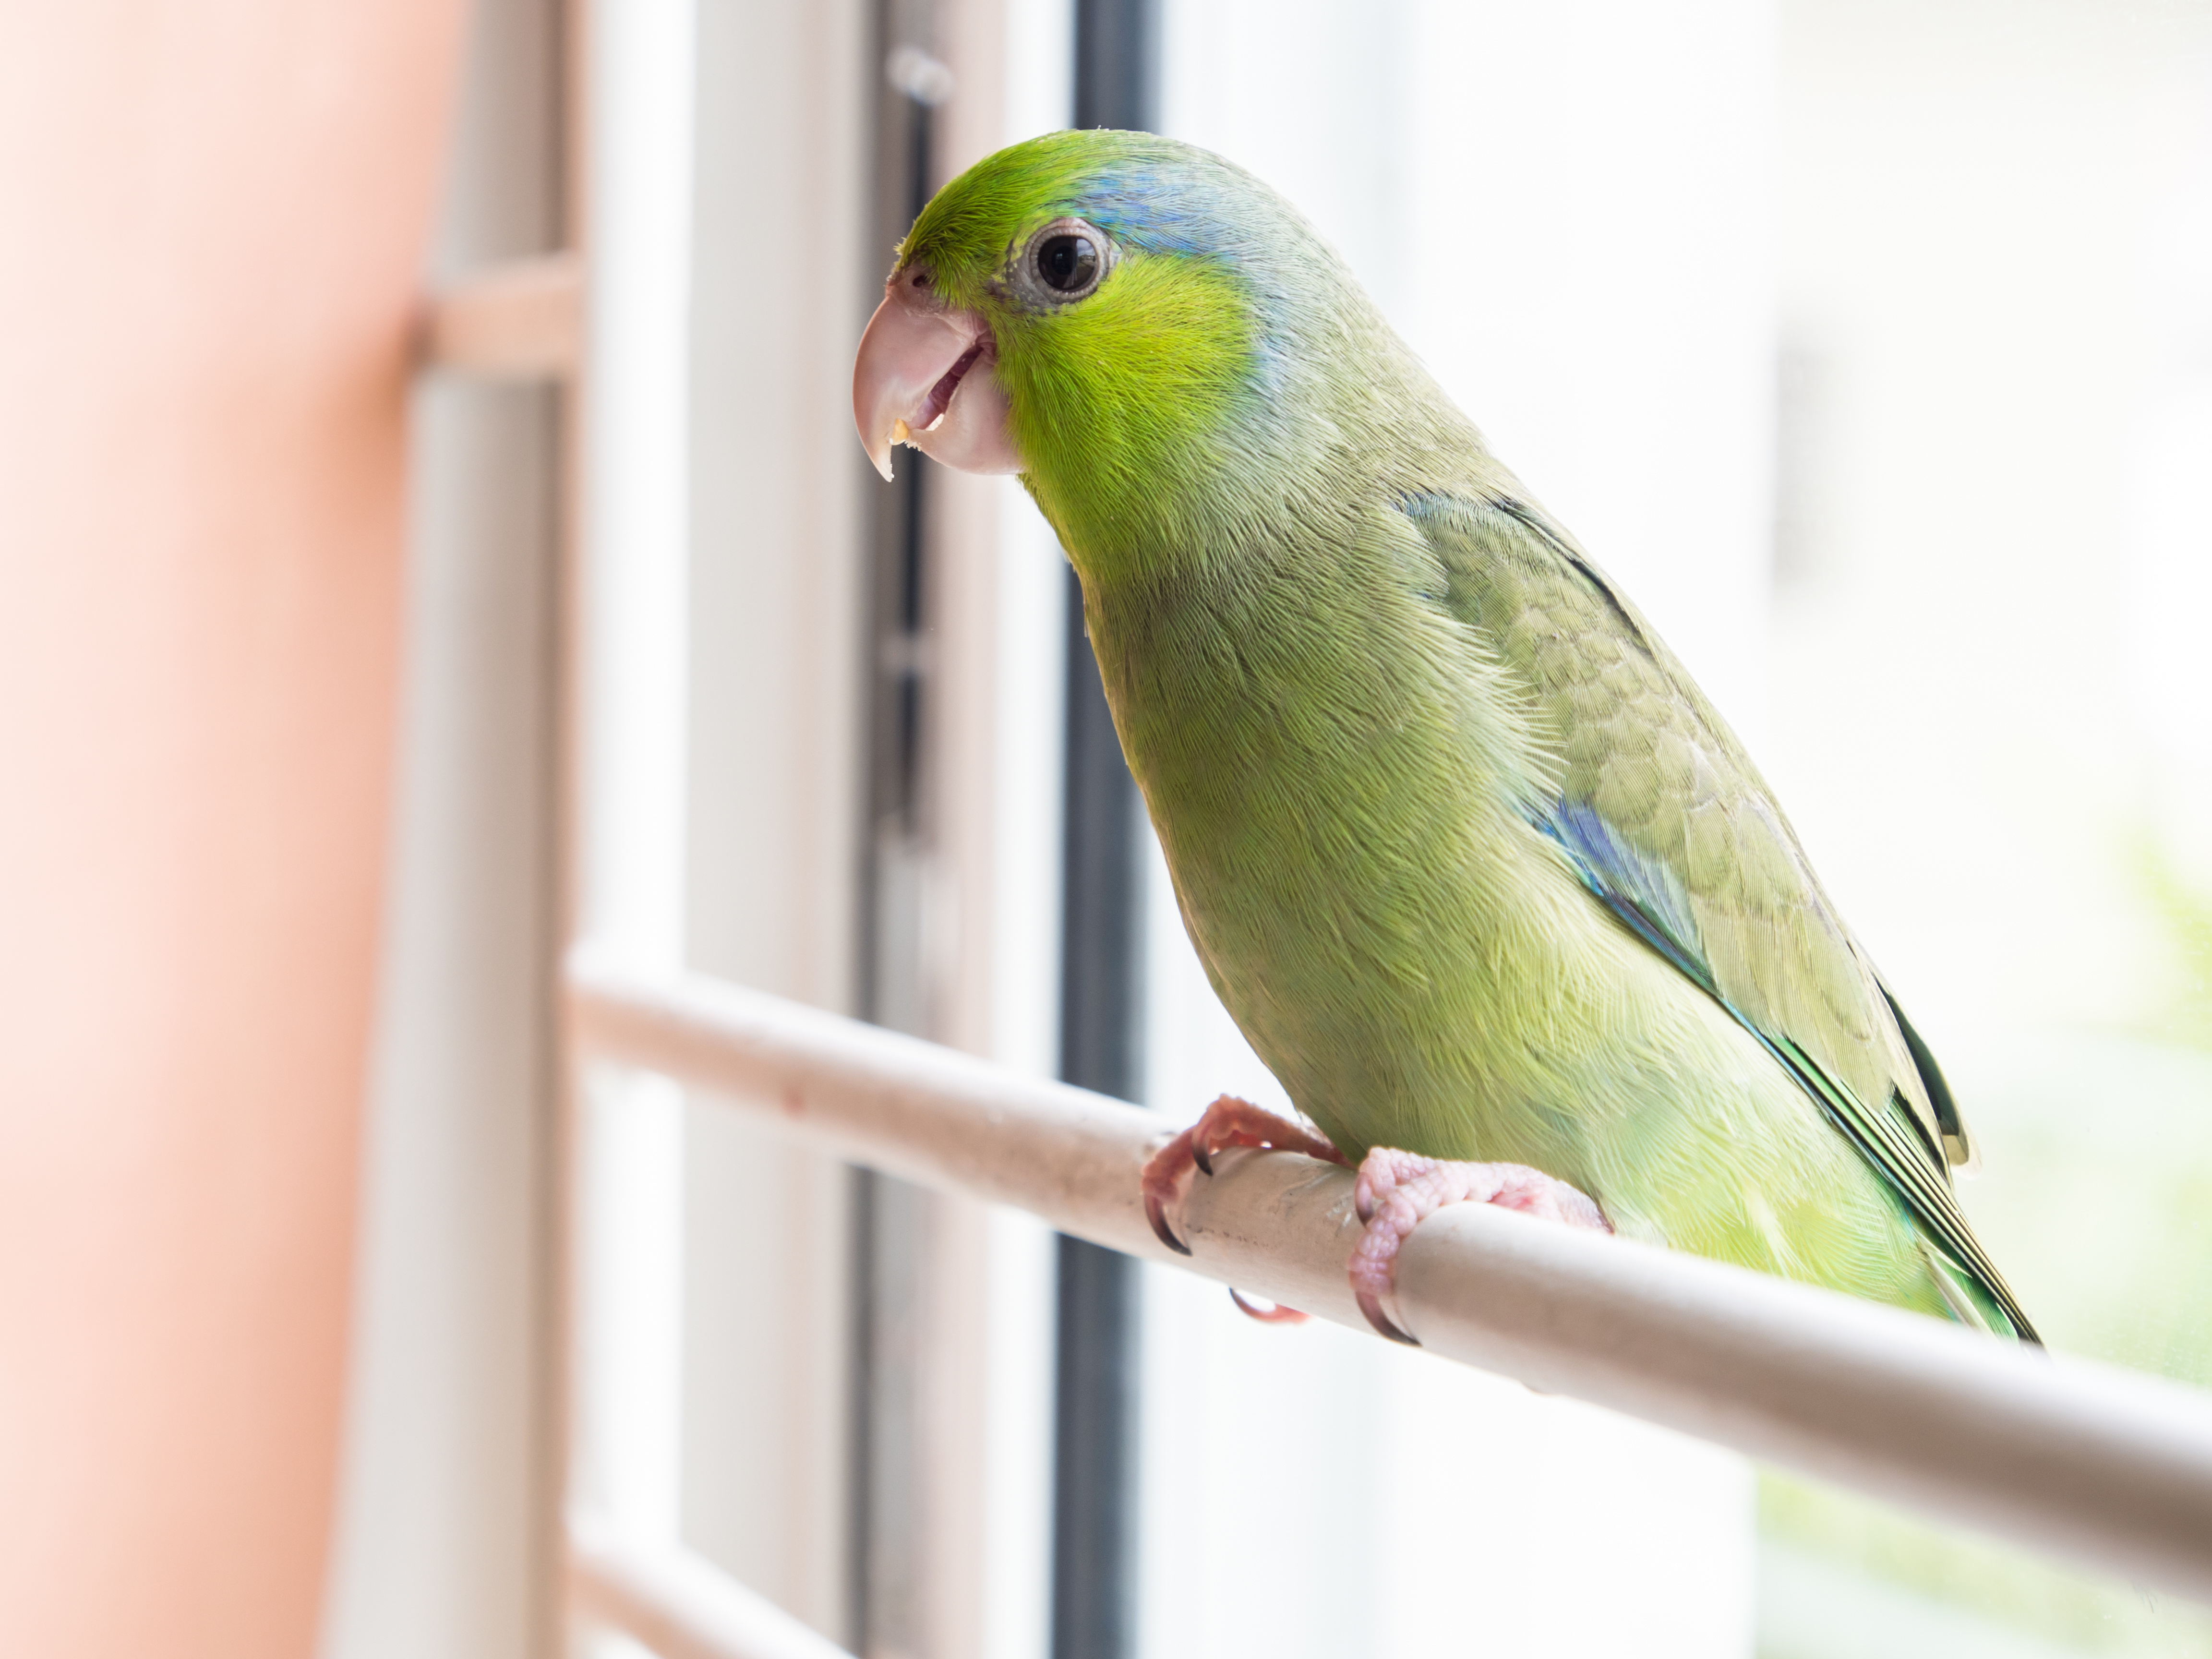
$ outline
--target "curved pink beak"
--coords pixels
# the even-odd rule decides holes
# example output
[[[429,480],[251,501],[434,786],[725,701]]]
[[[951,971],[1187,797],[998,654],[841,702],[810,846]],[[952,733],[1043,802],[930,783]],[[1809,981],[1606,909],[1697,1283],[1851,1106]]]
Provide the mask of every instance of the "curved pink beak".
[[[895,273],[860,343],[854,367],[854,409],[858,434],[871,460],[886,481],[892,477],[890,451],[895,443],[904,442],[960,471],[985,473],[1018,472],[1022,465],[1006,429],[1006,399],[994,374],[996,343],[981,316],[943,306],[912,270]]]

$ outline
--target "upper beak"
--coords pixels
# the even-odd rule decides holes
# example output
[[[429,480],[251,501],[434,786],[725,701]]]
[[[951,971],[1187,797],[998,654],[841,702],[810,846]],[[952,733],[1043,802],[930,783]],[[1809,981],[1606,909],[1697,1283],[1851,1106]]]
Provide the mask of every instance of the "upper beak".
[[[854,407],[858,432],[870,459],[886,481],[892,477],[890,451],[894,442],[907,442],[955,469],[975,472],[1012,472],[1021,467],[1006,432],[1005,397],[995,374],[995,342],[981,316],[943,307],[906,272],[895,273],[860,343],[854,367]]]

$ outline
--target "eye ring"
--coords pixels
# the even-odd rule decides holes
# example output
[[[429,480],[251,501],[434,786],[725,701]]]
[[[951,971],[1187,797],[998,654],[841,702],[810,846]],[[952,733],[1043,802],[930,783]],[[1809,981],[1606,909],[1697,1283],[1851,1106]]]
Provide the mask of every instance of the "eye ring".
[[[1080,218],[1063,217],[1042,226],[1028,239],[1014,274],[1019,285],[1041,302],[1057,306],[1078,301],[1095,292],[1117,261],[1117,252],[1109,238]]]

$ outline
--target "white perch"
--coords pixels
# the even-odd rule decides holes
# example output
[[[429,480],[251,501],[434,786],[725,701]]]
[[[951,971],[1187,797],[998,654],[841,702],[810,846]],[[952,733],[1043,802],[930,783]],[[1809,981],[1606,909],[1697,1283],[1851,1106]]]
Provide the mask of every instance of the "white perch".
[[[1398,1312],[1429,1352],[1589,1401],[2179,1593],[2212,1601],[2212,1395],[2146,1376],[2003,1345],[1954,1326],[1680,1254],[1470,1205],[1443,1210],[1419,1226],[1400,1255]],[[586,948],[570,958],[568,995],[575,1031],[590,1054],[664,1073],[774,1119],[812,1146],[914,1182],[1029,1211],[1065,1232],[1130,1255],[1170,1263],[1364,1331],[1344,1271],[1357,1231],[1349,1173],[1293,1154],[1231,1152],[1196,1183],[1179,1220],[1193,1255],[1172,1256],[1151,1233],[1139,1199],[1139,1170],[1170,1132],[1157,1115],[1091,1092],[1021,1075],[941,1048],[700,975],[635,972]]]

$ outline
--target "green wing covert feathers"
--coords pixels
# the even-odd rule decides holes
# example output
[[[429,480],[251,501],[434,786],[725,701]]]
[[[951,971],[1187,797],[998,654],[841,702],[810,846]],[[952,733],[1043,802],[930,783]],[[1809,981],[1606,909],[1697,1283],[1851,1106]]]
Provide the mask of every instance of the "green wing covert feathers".
[[[2033,1328],[1956,1204],[1948,1165],[1971,1155],[1965,1127],[1936,1063],[1831,906],[1785,818],[1742,747],[1663,642],[1565,532],[1528,501],[1421,498],[1407,506],[1444,572],[1443,605],[1486,635],[1504,662],[1523,677],[1564,761],[1559,807],[1541,822],[1565,846],[1595,895],[1762,1042],[2022,1337],[2034,1340]]]

